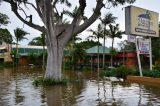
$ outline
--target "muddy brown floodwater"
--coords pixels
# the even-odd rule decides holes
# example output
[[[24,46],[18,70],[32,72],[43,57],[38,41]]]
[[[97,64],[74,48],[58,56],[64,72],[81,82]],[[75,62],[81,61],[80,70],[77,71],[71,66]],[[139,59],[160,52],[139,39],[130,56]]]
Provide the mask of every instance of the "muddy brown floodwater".
[[[33,68],[25,67],[21,67],[17,68],[1,68],[0,71],[0,106],[160,106],[160,86],[154,86],[150,85],[133,83],[119,82],[113,82],[106,80],[101,79],[97,79],[96,74],[95,72],[87,71],[65,71],[64,70],[63,75],[70,79],[74,81],[74,82],[67,84],[69,85],[57,86],[52,86],[46,87],[42,86],[36,87],[32,85],[33,80],[43,75],[41,68],[37,67]]]

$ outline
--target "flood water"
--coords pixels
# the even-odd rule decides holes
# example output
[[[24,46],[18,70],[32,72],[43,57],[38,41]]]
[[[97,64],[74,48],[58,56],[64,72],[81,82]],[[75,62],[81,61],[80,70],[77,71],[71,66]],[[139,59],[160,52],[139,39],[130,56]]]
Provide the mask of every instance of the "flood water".
[[[33,80],[37,78],[38,77],[42,76],[42,72],[41,68],[36,67],[34,68],[24,67],[20,67],[16,69],[10,68],[4,68],[0,69],[0,106],[160,106],[160,86],[154,86],[150,85],[133,83],[121,82],[113,82],[106,80],[101,79],[97,79],[96,74],[97,73],[89,71],[85,72],[71,71],[67,71],[63,72],[66,77],[75,81],[67,85],[59,86],[52,86],[46,87],[42,86],[36,87],[32,85]]]

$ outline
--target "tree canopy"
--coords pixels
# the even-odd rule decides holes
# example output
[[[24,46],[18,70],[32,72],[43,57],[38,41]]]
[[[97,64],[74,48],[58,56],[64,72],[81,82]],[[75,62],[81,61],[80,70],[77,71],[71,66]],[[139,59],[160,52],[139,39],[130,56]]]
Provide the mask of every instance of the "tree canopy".
[[[11,44],[13,40],[12,41],[12,36],[8,30],[6,29],[4,29],[0,28],[0,44],[2,44],[2,42],[9,43],[7,44]]]

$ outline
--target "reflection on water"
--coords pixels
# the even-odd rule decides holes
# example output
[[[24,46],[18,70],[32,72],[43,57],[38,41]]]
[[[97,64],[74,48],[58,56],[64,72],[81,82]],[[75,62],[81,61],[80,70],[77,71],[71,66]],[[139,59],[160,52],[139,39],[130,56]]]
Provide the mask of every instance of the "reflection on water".
[[[41,87],[43,86],[35,87],[31,84],[35,78],[42,76],[42,71],[41,69],[37,67],[33,68],[25,67],[18,67],[20,68],[0,69],[0,106],[15,106],[19,105],[28,106],[47,106],[45,105],[52,106],[145,106],[155,106],[160,105],[160,87],[156,86],[138,84],[134,83],[115,82],[111,82],[97,77],[96,73],[88,71],[87,72],[73,71],[65,71],[64,75],[69,78],[73,80],[74,80],[74,82],[69,84],[67,86],[63,86]]]

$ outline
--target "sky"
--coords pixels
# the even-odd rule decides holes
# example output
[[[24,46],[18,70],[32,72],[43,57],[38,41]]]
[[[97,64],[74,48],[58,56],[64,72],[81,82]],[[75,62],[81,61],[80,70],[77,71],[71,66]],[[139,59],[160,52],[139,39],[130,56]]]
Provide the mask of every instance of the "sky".
[[[11,10],[10,5],[6,3],[2,2],[0,6],[0,12],[5,14],[8,15],[10,23],[6,26],[3,26],[3,27],[8,29],[13,36],[14,34],[14,29],[18,28],[16,27],[23,28],[28,32],[31,33],[25,37],[29,38],[27,39],[29,40],[24,40],[19,43],[22,45],[27,45],[29,41],[30,41],[35,37],[39,36],[42,33],[22,23],[14,14]],[[120,25],[120,29],[123,31],[125,31],[125,18],[124,7],[128,6],[128,4],[126,5],[120,6],[115,8],[107,9],[102,9],[102,18],[104,15],[105,14],[109,12],[112,13],[115,17],[119,17],[118,18],[116,21],[116,23]],[[132,5],[146,9],[157,12],[158,14],[160,11],[160,5],[159,7],[160,1],[158,0],[138,0],[133,4]],[[92,13],[92,11],[95,6],[95,1],[97,0],[86,0],[87,2],[87,6],[85,10],[85,15],[89,17]],[[43,24],[38,16],[35,11],[32,11],[32,8],[31,10],[29,6],[28,9],[24,9],[28,12],[27,13],[35,14],[33,16],[33,22],[40,25],[44,25]],[[118,44],[120,42],[127,39],[127,37],[125,34],[122,39],[115,39],[115,42],[114,47],[119,47]],[[80,36],[83,40],[89,35],[91,35],[92,34],[88,32],[87,29],[81,33]],[[100,21],[98,20],[92,24],[88,29],[94,29],[96,28],[98,23],[100,23]],[[73,6],[72,8],[66,8],[67,10],[72,9],[76,4],[78,0],[70,0]],[[107,38],[105,47],[106,46],[109,47],[111,46],[111,39]],[[59,5],[57,6],[58,10],[63,10],[63,8]],[[103,41],[101,38],[100,42],[102,43]]]

